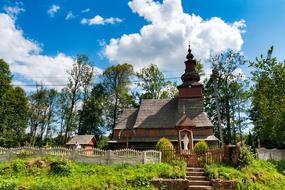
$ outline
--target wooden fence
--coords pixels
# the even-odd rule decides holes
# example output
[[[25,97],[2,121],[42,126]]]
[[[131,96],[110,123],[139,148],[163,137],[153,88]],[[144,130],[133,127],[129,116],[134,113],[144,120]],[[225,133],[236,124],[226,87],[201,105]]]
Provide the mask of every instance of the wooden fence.
[[[274,149],[258,148],[257,150],[256,148],[257,159],[262,160],[274,160],[278,161],[285,160],[285,150]]]
[[[188,150],[186,151],[178,151],[172,148],[166,147],[161,150],[162,154],[162,162],[170,162],[174,160],[184,160],[187,164],[188,166],[195,167],[203,167],[205,164],[216,163],[222,162],[224,158],[224,153],[223,149],[215,149],[209,150],[204,153],[196,153],[193,151]]]
[[[54,156],[68,159],[76,161],[88,163],[109,164],[116,164],[127,163],[131,164],[148,163],[157,163],[161,162],[161,152],[154,150],[143,151],[139,151],[131,149],[124,149],[112,151],[113,150],[105,150],[94,148],[96,149],[80,150],[74,150],[61,147],[49,148],[22,147],[18,148],[0,148],[0,162],[7,161],[18,158],[36,157],[49,156]]]

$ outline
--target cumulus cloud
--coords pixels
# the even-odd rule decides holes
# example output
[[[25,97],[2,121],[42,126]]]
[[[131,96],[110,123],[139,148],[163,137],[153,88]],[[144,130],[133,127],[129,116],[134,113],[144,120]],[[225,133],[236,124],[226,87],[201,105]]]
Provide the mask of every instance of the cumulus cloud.
[[[50,8],[51,9],[48,9],[47,13],[50,17],[54,17],[56,13],[60,10],[60,6],[56,5],[53,4]]]
[[[90,19],[84,18],[81,20],[81,24],[94,25],[99,25],[112,24],[121,23],[123,19],[117,18],[112,17],[108,18],[105,19],[99,15],[96,15],[96,16]]]
[[[63,53],[59,53],[54,56],[49,56],[41,54],[41,49],[39,45],[35,42],[28,39],[24,37],[23,31],[15,26],[15,20],[8,15],[2,13],[0,16],[0,58],[5,60],[10,66],[12,73],[17,76],[13,84],[20,85],[26,84],[26,82],[31,83],[30,81],[41,83],[48,85],[57,85],[58,88],[62,88],[67,82],[68,75],[66,71],[71,69],[74,61],[72,57],[68,56]],[[101,69],[94,67],[96,73],[100,73],[103,71]]]
[[[69,11],[66,16],[65,19],[66,20],[74,19],[75,17],[75,16],[72,11]]]
[[[91,9],[89,8],[85,8],[87,9],[84,9],[80,12],[83,13],[87,13],[91,11]]]
[[[6,13],[15,19],[16,19],[19,14],[26,11],[25,10],[23,7],[23,3],[21,2],[16,2],[14,6],[4,6],[3,9]]]
[[[23,34],[23,31],[15,27],[15,22],[9,15],[5,14],[0,14],[0,57],[9,63],[11,71],[15,74],[20,75],[26,80],[31,80],[35,82],[41,83],[42,82],[49,85],[54,84],[65,84],[67,81],[67,77],[66,70],[68,70],[72,67],[73,59],[70,57],[60,53],[53,57],[44,55],[41,54],[41,48],[36,42],[26,39]]]
[[[160,69],[164,71],[175,71],[181,73],[184,68],[184,63],[188,41],[191,41],[191,45],[193,53],[197,59],[207,59],[211,53],[217,53],[229,49],[240,50],[243,43],[242,34],[246,22],[242,20],[232,23],[227,23],[220,18],[214,17],[204,21],[200,16],[193,14],[191,15],[184,12],[181,4],[181,0],[165,0],[161,3],[153,0],[133,0],[128,3],[131,10],[149,22],[149,23],[142,27],[139,32],[130,34],[124,34],[119,38],[110,40],[103,50],[103,54],[114,64],[126,62],[133,64],[137,70],[152,63],[157,64]]]

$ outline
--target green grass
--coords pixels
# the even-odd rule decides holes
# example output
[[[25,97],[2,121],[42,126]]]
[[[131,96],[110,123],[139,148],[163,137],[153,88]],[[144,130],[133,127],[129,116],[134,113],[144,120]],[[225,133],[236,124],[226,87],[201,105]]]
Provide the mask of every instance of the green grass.
[[[12,190],[16,189],[27,190],[25,189],[34,190],[61,190],[65,189],[78,190],[84,189],[85,190],[102,190],[106,189],[111,190],[142,190],[153,189],[149,181],[155,177],[174,178],[181,178],[185,177],[186,164],[180,162],[176,162],[170,165],[162,163],[158,164],[132,165],[125,164],[119,165],[107,165],[87,164],[52,158],[38,158],[31,160],[23,160],[19,159],[11,162],[0,163],[0,190]]]
[[[209,178],[214,179],[233,180],[237,180],[237,189],[242,190],[281,190],[285,189],[285,162],[268,161],[254,160],[250,165],[241,169],[227,166],[220,164],[214,164],[206,166],[206,171],[209,176]]]

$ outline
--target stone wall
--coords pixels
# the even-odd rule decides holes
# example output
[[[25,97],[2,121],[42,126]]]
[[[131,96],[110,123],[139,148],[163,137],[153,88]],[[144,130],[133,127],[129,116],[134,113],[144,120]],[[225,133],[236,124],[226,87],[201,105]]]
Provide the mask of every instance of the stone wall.
[[[257,150],[256,148],[257,158],[260,160],[274,160],[278,161],[285,160],[285,150],[274,149],[258,148]]]
[[[159,190],[188,190],[189,188],[189,181],[186,179],[153,179],[151,183],[152,183],[153,186]]]
[[[211,181],[212,183],[213,190],[235,190],[236,188],[236,182],[233,180],[229,180],[225,181],[221,180],[213,180]]]

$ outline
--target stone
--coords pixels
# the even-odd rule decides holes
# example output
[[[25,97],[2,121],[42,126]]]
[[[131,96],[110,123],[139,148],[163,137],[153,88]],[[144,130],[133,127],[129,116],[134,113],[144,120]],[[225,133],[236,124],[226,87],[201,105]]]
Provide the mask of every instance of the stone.
[[[189,186],[189,181],[186,179],[171,179],[155,178],[157,179],[153,179],[151,182],[152,185],[159,190],[188,190]]]

